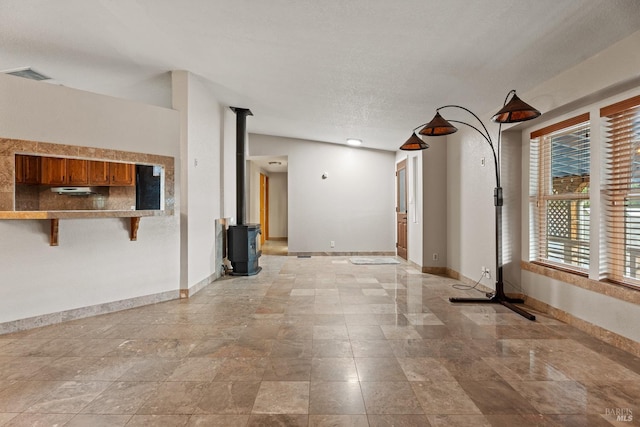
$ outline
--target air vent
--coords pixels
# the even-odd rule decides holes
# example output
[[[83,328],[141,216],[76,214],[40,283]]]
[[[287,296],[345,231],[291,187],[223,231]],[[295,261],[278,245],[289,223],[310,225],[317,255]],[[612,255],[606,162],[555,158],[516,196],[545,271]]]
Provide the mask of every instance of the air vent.
[[[47,80],[51,79],[51,78],[40,73],[34,70],[30,67],[25,67],[21,68],[2,71],[2,73],[8,74],[29,79],[38,81]]]

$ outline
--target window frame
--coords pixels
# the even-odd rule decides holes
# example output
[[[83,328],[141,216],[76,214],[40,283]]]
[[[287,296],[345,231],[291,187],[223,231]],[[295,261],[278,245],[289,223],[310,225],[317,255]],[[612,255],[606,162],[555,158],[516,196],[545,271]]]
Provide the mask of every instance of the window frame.
[[[530,136],[530,162],[529,195],[530,213],[529,217],[530,237],[530,253],[529,258],[531,262],[574,273],[584,276],[588,276],[590,261],[590,222],[582,225],[582,232],[576,232],[570,223],[568,232],[572,235],[582,236],[586,235],[587,241],[580,240],[581,244],[569,249],[577,249],[576,263],[558,261],[549,256],[549,204],[555,201],[570,201],[569,210],[574,212],[573,205],[585,200],[589,205],[591,194],[590,190],[585,193],[570,192],[554,194],[551,162],[552,138],[577,126],[586,126],[587,132],[591,132],[590,113],[584,113],[532,132]],[[591,185],[592,166],[590,150],[591,141],[589,137],[588,160],[588,185]],[[569,237],[569,241],[574,241],[573,237]]]
[[[607,135],[603,141],[603,163],[607,172],[603,175],[605,203],[603,207],[604,225],[606,233],[606,241],[604,257],[606,263],[605,278],[609,281],[636,289],[640,289],[640,268],[637,263],[640,262],[640,245],[634,245],[637,253],[635,259],[629,251],[627,243],[629,236],[640,237],[640,227],[634,227],[638,230],[630,234],[627,227],[629,200],[635,200],[640,202],[640,188],[633,188],[634,181],[633,162],[639,160],[640,140],[640,131],[635,130],[636,123],[631,123],[631,129],[625,132],[623,121],[628,120],[640,120],[640,95],[600,108],[600,115],[603,125],[603,133]],[[631,269],[636,270],[635,277],[631,276]],[[639,225],[638,221],[629,221],[633,224]],[[636,132],[636,137],[631,136]],[[626,274],[628,268],[630,272]]]

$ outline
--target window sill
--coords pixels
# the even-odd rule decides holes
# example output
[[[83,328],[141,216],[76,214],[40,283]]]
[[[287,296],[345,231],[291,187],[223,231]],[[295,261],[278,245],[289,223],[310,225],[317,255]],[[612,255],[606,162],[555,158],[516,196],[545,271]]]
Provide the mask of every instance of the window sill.
[[[537,274],[594,292],[624,301],[636,304],[640,304],[640,289],[637,289],[607,281],[596,281],[577,273],[558,269],[548,266],[525,261],[521,261],[521,269]]]

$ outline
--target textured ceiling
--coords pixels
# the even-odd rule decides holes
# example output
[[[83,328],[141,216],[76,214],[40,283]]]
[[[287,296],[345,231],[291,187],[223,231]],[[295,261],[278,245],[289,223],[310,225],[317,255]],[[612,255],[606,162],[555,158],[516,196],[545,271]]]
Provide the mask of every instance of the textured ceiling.
[[[480,1],[458,0],[225,0],[0,0],[0,70],[29,66],[55,79],[51,83],[171,107],[170,70],[188,70],[208,80],[218,99],[225,104],[251,108],[254,115],[248,121],[249,132],[341,143],[349,137],[362,138],[366,147],[395,150],[410,134],[412,128],[429,120],[437,106],[450,103],[462,104],[481,114],[499,108],[508,90],[516,88],[521,94],[640,29],[640,0],[484,0]]]

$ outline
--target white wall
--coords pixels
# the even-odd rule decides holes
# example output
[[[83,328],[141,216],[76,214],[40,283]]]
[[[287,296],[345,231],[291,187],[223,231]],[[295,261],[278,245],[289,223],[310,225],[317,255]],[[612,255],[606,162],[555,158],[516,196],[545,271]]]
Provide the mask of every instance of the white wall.
[[[221,267],[215,265],[215,220],[222,217],[223,194],[221,190],[223,175],[221,171],[222,146],[224,126],[224,109],[216,100],[207,82],[198,76],[186,71],[173,71],[172,76],[174,108],[180,111],[181,121],[181,161],[183,202],[180,209],[182,233],[181,242],[181,259],[183,270],[181,281],[181,288],[189,288],[211,277]]]
[[[288,235],[288,194],[287,190],[288,184],[288,173],[274,173],[272,172],[268,174],[269,178],[269,238],[286,238]]]
[[[352,252],[395,251],[395,206],[394,193],[395,153],[371,150],[326,143],[254,134],[249,135],[249,155],[254,156],[288,156],[288,215],[289,221],[288,238],[289,252]],[[335,248],[330,247],[331,240],[335,241]],[[326,171],[328,179],[320,178]]]
[[[164,217],[142,218],[137,242],[129,241],[127,223],[122,219],[94,219],[60,220],[60,247],[51,247],[48,243],[47,222],[32,220],[0,220],[0,322],[4,322],[178,289],[179,279],[179,215]],[[175,111],[0,74],[0,137],[20,139],[139,152],[179,157],[179,117]],[[180,206],[180,165],[176,163],[176,212]]]
[[[492,277],[495,277],[496,266],[495,261],[495,211],[493,195],[496,184],[495,172],[491,150],[486,142],[479,134],[460,126],[458,132],[446,137],[448,153],[447,159],[448,219],[447,225],[448,233],[447,258],[449,262],[449,267],[466,277],[476,280],[480,278],[482,265],[491,269]],[[505,194],[513,194],[513,177],[508,174],[510,168],[503,162],[502,184]],[[453,119],[457,117],[461,119],[459,111],[443,112],[444,117]],[[506,199],[502,214],[507,217],[507,211],[514,201]],[[493,138],[497,138],[497,126],[487,125]],[[494,279],[483,279],[482,284],[494,288]],[[503,240],[505,244],[514,247],[509,241],[505,232]],[[519,184],[519,174],[515,175]],[[519,200],[514,204],[519,207]],[[485,164],[481,164],[483,157]]]
[[[482,285],[494,289],[497,272],[495,232],[496,210],[494,203],[494,192],[497,182],[493,155],[490,146],[477,132],[463,126],[459,126],[459,131],[446,137],[446,144],[448,149],[447,162],[447,258],[449,268],[474,281],[481,279]],[[501,186],[503,190],[502,223],[502,259],[505,288],[505,292],[517,292],[520,287],[520,257],[521,237],[520,233],[521,175],[521,145],[519,141],[519,132],[502,131],[501,140]],[[485,119],[492,141],[497,144],[499,126]],[[464,120],[459,111],[447,110],[446,118]],[[490,269],[490,278],[482,277],[482,267]]]
[[[447,140],[441,136],[427,139],[430,148],[422,151],[418,163],[421,167],[420,172],[422,176],[422,194],[418,193],[418,197],[422,196],[421,204],[423,213],[422,218],[424,223],[423,230],[423,246],[422,267],[447,267],[447,225],[448,221],[447,208]],[[433,260],[435,253],[438,259]]]

